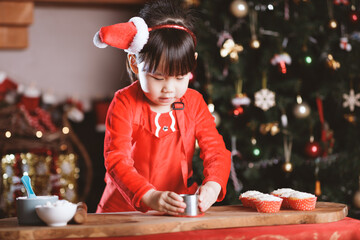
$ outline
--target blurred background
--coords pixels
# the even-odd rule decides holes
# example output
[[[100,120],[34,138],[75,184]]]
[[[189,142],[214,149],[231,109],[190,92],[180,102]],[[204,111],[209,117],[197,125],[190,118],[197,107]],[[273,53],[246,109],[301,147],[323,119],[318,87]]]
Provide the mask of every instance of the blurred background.
[[[359,16],[360,0],[312,1],[308,0],[254,1],[236,0],[183,0],[184,7],[194,8],[197,14],[198,64],[189,86],[202,93],[232,156],[232,168],[225,200],[219,204],[240,204],[239,193],[249,190],[256,190],[268,193],[277,188],[287,187],[317,195],[319,201],[339,202],[349,205],[349,216],[360,219],[360,197],[359,184],[360,148],[358,124],[360,101],[359,87],[360,75],[360,31]],[[72,201],[86,201],[90,212],[94,212],[104,187],[103,145],[104,131],[103,125],[107,107],[115,91],[130,83],[125,68],[125,53],[115,48],[98,49],[92,45],[93,34],[102,26],[126,21],[136,14],[146,1],[110,0],[106,1],[62,0],[44,0],[31,2],[0,1],[0,143],[2,159],[1,166],[1,217],[14,215],[14,198],[25,193],[19,178],[26,172],[31,178],[37,195],[55,194]],[[200,183],[202,179],[202,165],[198,150],[194,158],[195,179]]]

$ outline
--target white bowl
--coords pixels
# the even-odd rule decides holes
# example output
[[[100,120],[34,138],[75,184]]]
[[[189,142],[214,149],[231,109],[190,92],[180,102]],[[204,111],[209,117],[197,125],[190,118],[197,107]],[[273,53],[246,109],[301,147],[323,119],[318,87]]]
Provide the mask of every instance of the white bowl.
[[[47,203],[48,202],[53,202],[58,201],[58,196],[54,195],[55,196],[38,196],[34,198],[20,197],[16,198],[16,208],[18,220],[19,225],[40,225],[44,224],[42,220],[37,216],[35,208],[38,205],[42,205]]]
[[[58,227],[59,226],[66,226],[68,222],[72,219],[75,214],[77,207],[77,205],[72,203],[65,200],[59,200],[59,201],[52,203],[48,202],[47,204],[43,205],[39,205],[35,207],[37,215],[38,215],[41,220],[45,222],[48,226]]]

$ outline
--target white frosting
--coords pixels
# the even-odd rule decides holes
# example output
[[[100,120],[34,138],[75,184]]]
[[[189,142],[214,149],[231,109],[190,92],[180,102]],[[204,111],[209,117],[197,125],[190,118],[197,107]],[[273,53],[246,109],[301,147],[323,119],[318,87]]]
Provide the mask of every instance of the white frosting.
[[[253,190],[249,191],[246,192],[241,194],[241,197],[252,197],[259,194],[263,194],[261,192]]]
[[[267,194],[263,194],[256,197],[256,198],[261,201],[282,201],[282,199],[273,195]]]
[[[275,194],[279,194],[280,195],[284,193],[295,191],[296,190],[294,190],[290,188],[281,188],[276,190],[275,190],[271,193]]]
[[[295,191],[295,192],[292,193],[288,196],[291,198],[303,199],[310,198],[314,198],[315,196],[315,195],[308,193]]]
[[[280,197],[287,198],[289,198],[292,193],[297,192],[295,190],[293,191],[285,192],[281,194],[280,193]]]

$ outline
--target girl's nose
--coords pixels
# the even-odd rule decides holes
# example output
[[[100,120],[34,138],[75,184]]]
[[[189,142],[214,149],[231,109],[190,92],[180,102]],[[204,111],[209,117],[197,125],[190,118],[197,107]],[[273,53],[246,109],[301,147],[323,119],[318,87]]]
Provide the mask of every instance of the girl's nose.
[[[168,93],[170,93],[174,91],[175,90],[174,83],[173,85],[172,81],[166,81],[166,82],[163,87],[162,91]]]

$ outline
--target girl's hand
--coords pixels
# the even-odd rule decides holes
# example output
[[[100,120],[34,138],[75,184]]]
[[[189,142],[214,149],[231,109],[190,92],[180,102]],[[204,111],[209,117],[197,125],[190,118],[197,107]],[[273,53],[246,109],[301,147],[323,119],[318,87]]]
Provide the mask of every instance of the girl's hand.
[[[151,190],[150,190],[143,196],[142,201],[148,206],[154,210],[161,211],[159,212],[164,212],[171,215],[178,215],[179,213],[183,213],[186,206],[187,205],[183,202],[183,198],[179,195],[174,192],[166,191],[157,191],[153,189]]]
[[[220,192],[221,188],[220,184],[217,184],[219,183],[213,181],[209,181],[200,187],[199,192],[200,190],[199,201],[199,207],[201,212],[204,212],[208,210],[216,201]]]

